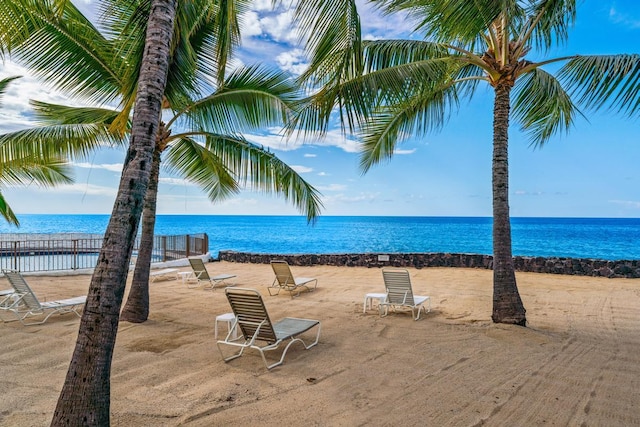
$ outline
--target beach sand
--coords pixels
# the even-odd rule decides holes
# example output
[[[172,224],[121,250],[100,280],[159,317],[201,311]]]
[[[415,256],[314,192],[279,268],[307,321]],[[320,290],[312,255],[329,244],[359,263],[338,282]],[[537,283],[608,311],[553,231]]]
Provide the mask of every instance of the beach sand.
[[[409,269],[415,294],[431,296],[433,310],[415,322],[407,311],[381,318],[376,309],[362,314],[364,293],[384,291],[380,269],[320,266],[291,268],[297,276],[318,277],[318,290],[291,299],[287,293],[269,297],[267,287],[274,277],[269,265],[222,263],[206,264],[211,273],[236,273],[239,285],[260,290],[273,320],[286,316],[319,319],[323,325],[319,344],[308,350],[294,344],[282,365],[268,372],[256,351],[224,364],[213,338],[215,316],[231,311],[222,290],[189,289],[177,279],[151,283],[151,317],[144,325],[121,322],[112,366],[111,420],[113,426],[226,426],[235,425],[300,426],[478,426],[640,426],[640,280],[517,273],[518,284],[527,312],[528,328],[491,323],[492,271],[445,268]],[[16,322],[0,324],[0,426],[48,426],[76,343],[79,319],[72,314],[52,316],[45,325],[25,327]],[[86,294],[90,275],[60,277],[26,276],[37,294],[50,300]]]

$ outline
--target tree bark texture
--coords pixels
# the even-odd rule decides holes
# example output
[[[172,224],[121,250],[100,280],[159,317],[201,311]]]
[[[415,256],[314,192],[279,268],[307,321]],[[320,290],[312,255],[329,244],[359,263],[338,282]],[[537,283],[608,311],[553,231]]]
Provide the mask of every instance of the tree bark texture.
[[[154,240],[154,232],[156,217],[156,210],[161,153],[157,143],[153,155],[153,160],[142,216],[140,244],[138,252],[138,257],[136,262],[131,286],[126,303],[120,315],[120,319],[134,323],[142,323],[148,319],[149,311],[150,307],[149,302],[149,289],[150,267],[152,256]]]
[[[170,46],[177,0],[152,0],[144,52],[134,110],[131,138],[112,214],[105,234],[104,241],[88,291],[87,301],[80,323],[77,341],[52,421],[51,426],[108,426],[110,422],[110,382],[111,364],[118,326],[119,315],[126,283],[130,258],[148,184],[156,135],[159,127],[161,108],[169,62]]]
[[[509,205],[508,143],[508,135],[511,85],[498,83],[495,88],[493,159],[492,175],[493,195],[493,271],[494,279],[492,320],[497,323],[517,324],[522,326],[526,325],[525,310],[518,291],[513,263]]]

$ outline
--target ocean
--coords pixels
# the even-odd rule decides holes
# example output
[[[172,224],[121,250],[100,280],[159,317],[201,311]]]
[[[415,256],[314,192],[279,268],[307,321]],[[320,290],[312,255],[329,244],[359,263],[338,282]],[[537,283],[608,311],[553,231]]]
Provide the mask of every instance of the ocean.
[[[213,215],[158,215],[155,234],[170,235],[208,233],[211,253],[215,258],[220,250],[275,254],[388,253],[442,252],[484,254],[492,254],[492,219],[487,217],[387,217],[321,216],[314,225],[309,225],[303,216],[235,216]],[[623,219],[603,218],[512,218],[513,255],[526,256],[586,258],[610,260],[629,260],[640,259],[640,218]],[[30,215],[19,215],[21,227],[17,229],[0,222],[0,233],[81,233],[104,234],[109,215]]]

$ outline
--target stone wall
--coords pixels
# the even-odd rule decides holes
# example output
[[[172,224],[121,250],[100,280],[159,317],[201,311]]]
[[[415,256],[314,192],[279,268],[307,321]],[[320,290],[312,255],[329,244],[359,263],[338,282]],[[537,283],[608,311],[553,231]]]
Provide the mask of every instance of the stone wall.
[[[231,251],[219,251],[219,261],[246,263],[258,263],[267,264],[273,259],[284,259],[291,265],[305,266],[316,265],[322,265],[378,268],[387,266],[424,268],[433,267],[458,267],[492,269],[492,255],[438,253],[382,254],[375,253],[359,254],[329,254],[319,255],[311,254],[289,255],[247,253]],[[525,257],[516,256],[514,260],[516,271],[543,273],[592,276],[614,278],[640,278],[640,260],[630,260],[612,261],[588,259],[563,258]]]

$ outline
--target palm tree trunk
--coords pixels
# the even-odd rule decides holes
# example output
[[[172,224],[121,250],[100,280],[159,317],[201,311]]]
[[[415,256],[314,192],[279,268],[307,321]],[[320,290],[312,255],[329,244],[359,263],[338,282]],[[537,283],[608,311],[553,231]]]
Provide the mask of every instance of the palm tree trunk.
[[[176,4],[176,0],[152,0],[135,105],[131,138],[112,214],[105,234],[104,241],[90,285],[86,304],[80,323],[77,341],[71,361],[52,421],[51,426],[82,426],[93,425],[108,426],[110,422],[110,381],[111,365],[118,327],[119,315],[128,272],[128,266],[148,184],[156,136],[159,126],[162,99],[165,89]]]
[[[148,189],[147,189],[142,217],[142,226],[139,251],[135,267],[131,286],[127,301],[120,315],[120,319],[134,323],[142,323],[148,319],[149,309],[149,285],[150,269],[154,240],[154,232],[156,217],[156,210],[161,153],[157,143],[153,155],[153,161],[149,181]]]
[[[493,301],[493,311],[492,318],[494,322],[499,323],[517,324],[522,326],[526,325],[525,309],[521,300],[516,283],[512,254],[511,229],[510,224],[509,203],[508,148],[508,135],[511,85],[507,83],[499,83],[495,88],[494,119],[494,143],[492,176],[493,186],[493,268],[494,278]]]

